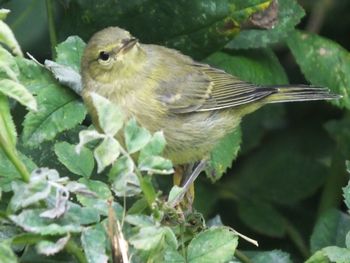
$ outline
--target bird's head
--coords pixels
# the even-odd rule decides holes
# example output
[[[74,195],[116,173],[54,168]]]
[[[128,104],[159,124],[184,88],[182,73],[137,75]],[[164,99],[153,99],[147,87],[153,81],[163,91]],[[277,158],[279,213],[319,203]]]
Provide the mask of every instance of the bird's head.
[[[82,59],[82,73],[83,77],[87,74],[91,78],[102,83],[108,83],[117,79],[121,76],[130,77],[137,69],[140,64],[144,59],[145,54],[144,53],[136,38],[131,35],[128,31],[117,27],[109,27],[94,34],[86,46]]]

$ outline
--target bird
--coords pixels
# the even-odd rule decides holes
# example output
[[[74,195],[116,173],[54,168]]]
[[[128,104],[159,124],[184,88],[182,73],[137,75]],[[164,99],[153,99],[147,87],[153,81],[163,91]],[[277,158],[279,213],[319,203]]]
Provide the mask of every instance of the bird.
[[[241,80],[223,70],[195,60],[179,51],[155,44],[143,44],[126,30],[118,27],[108,27],[94,34],[88,42],[84,50],[81,63],[81,71],[83,86],[82,96],[92,117],[93,122],[97,124],[97,118],[96,113],[89,98],[89,93],[94,92],[108,99],[119,107],[127,118],[135,118],[140,125],[152,132],[163,131],[167,143],[164,152],[164,156],[172,161],[174,165],[184,165],[198,162],[207,159],[209,154],[218,142],[227,134],[235,130],[240,125],[241,118],[266,104],[284,102],[340,99],[339,95],[331,93],[328,88],[314,87],[306,85],[285,85],[261,86]]]

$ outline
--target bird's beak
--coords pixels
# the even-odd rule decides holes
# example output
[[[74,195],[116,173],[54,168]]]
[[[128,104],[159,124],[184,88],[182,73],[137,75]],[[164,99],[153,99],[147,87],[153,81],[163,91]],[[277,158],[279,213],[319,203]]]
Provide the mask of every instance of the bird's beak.
[[[129,39],[123,43],[122,47],[120,49],[121,52],[125,53],[129,51],[138,41],[139,40],[135,38],[131,38]]]

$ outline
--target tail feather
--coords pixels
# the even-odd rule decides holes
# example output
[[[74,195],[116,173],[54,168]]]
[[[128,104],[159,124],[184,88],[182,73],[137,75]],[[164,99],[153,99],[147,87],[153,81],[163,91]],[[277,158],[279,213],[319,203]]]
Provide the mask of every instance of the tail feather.
[[[314,87],[305,85],[301,85],[295,86],[289,85],[287,86],[282,86],[270,87],[275,89],[275,92],[266,98],[267,103],[291,102],[296,101],[301,101],[322,100],[326,100],[339,99],[343,96],[329,92],[331,91],[327,88]]]

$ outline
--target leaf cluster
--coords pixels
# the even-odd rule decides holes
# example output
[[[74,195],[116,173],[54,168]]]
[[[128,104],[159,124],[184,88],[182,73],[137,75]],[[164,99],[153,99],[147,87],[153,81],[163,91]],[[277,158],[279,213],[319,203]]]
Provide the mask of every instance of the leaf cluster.
[[[331,39],[294,28],[306,14],[296,0],[279,0],[276,8],[261,16],[273,21],[269,29],[262,29],[252,17],[266,11],[276,1],[268,0],[153,1],[86,1],[70,0],[55,6],[57,23],[50,33],[65,41],[54,47],[56,56],[43,64],[23,57],[21,48],[10,28],[3,20],[13,21],[7,10],[0,9],[0,87],[0,241],[0,262],[40,262],[46,259],[56,262],[210,262],[350,262],[350,205],[350,185],[342,188],[348,180],[350,152],[349,52],[343,47]],[[92,127],[81,99],[80,59],[87,39],[95,32],[110,25],[117,25],[127,29],[144,43],[155,43],[177,49],[199,60],[221,69],[244,80],[261,86],[288,84],[290,75],[280,61],[280,48],[292,54],[305,80],[315,86],[328,87],[332,92],[342,95],[343,99],[327,103],[300,104],[295,106],[269,105],[246,117],[238,129],[224,138],[215,148],[206,171],[207,177],[201,176],[196,186],[196,198],[193,211],[185,213],[174,206],[173,201],[182,191],[181,187],[173,186],[168,175],[174,172],[171,162],[161,155],[167,142],[161,131],[151,134],[133,119],[125,120],[118,106],[92,92],[91,99],[99,117],[99,128]],[[31,23],[21,24],[26,18],[39,19],[46,31],[48,22],[31,10],[46,10],[43,1],[32,1],[27,7],[25,15],[8,24],[21,25],[16,30],[27,30]],[[241,239],[237,250],[239,234],[221,221],[260,241],[260,251]],[[39,58],[49,59],[42,51]],[[347,208],[340,209],[343,199]],[[27,34],[17,34],[20,39]],[[265,17],[275,13],[277,17]],[[50,45],[41,45],[43,50]]]

